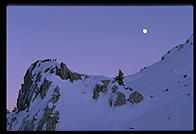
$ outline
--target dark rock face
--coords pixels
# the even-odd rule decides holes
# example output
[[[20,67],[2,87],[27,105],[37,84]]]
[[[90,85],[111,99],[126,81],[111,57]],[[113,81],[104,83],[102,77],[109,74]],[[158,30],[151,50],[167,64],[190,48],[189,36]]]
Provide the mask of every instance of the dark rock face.
[[[76,73],[72,73],[67,67],[66,64],[65,64],[62,62],[61,61],[60,68],[59,70],[57,66],[56,69],[56,75],[58,75],[61,79],[65,80],[70,79],[71,83],[72,82],[75,80],[80,80],[81,78],[81,74]]]
[[[52,68],[50,72],[50,74],[54,73],[54,68]]]
[[[114,105],[117,106],[125,105],[126,103],[126,97],[125,99],[126,96],[122,93],[118,91],[117,96],[117,98]]]
[[[44,71],[45,73],[49,71],[51,67],[48,68]]]
[[[49,81],[45,78],[43,83],[40,88],[40,93],[42,100],[44,98],[46,94],[52,83],[52,81]]]
[[[60,96],[60,91],[58,85],[54,90],[54,94],[53,92],[52,97],[49,102],[51,102],[56,103],[58,100]]]
[[[17,107],[18,111],[17,112],[24,110],[29,107],[31,101],[34,93],[36,93],[36,97],[40,92],[42,99],[46,95],[47,91],[49,88],[52,82],[48,81],[45,79],[43,84],[42,84],[40,89],[39,90],[38,83],[39,82],[40,82],[42,76],[40,71],[36,76],[36,78],[34,82],[32,81],[34,80],[32,80],[35,75],[35,73],[32,77],[32,73],[36,66],[39,61],[35,61],[37,62],[33,63],[27,71],[24,77],[24,84],[21,85],[21,89],[19,90],[19,94],[17,100]],[[33,98],[33,101],[35,98],[37,97]]]
[[[36,77],[35,83],[36,82],[40,82],[41,78],[41,72],[39,72]]]
[[[50,117],[47,122],[46,129],[46,131],[54,131],[56,126],[57,121],[58,123],[59,117],[59,112],[57,111],[53,114],[51,115],[54,117]]]
[[[102,90],[102,86],[101,86],[97,84],[94,89],[93,94],[93,99],[97,100],[99,96],[99,92],[103,91]]]
[[[47,106],[49,105],[52,101],[53,104],[57,102],[60,96],[60,90],[58,86],[54,89],[54,91],[52,95],[52,99],[51,97],[47,105],[44,110],[44,113],[41,119],[37,119],[36,114],[37,116],[39,112],[34,115],[33,118],[29,118],[29,115],[28,115],[24,118],[22,123],[19,129],[21,131],[32,131],[34,130],[39,131],[43,130],[44,126],[45,126],[46,131],[54,131],[56,126],[56,122],[57,124],[59,119],[59,113],[60,115],[59,111],[55,111],[54,113],[54,109],[56,108],[54,104],[52,107]],[[37,121],[38,123],[38,124],[36,127],[35,124]],[[54,98],[55,96],[55,100]]]
[[[112,92],[115,93],[117,92],[118,88],[115,84],[112,88]]]
[[[137,91],[134,91],[130,96],[128,100],[131,104],[138,103],[142,101],[144,97]]]
[[[24,110],[27,106],[28,105],[29,105],[31,99],[33,94],[32,88],[31,88],[33,83],[32,78],[32,71],[34,70],[30,70],[28,69],[25,75],[24,80],[24,84],[22,84],[22,88],[19,90],[19,94],[17,100],[17,106],[18,112]]]
[[[51,109],[47,106],[45,109],[45,112],[41,120],[39,121],[38,126],[35,126],[35,125],[37,118],[36,120],[35,115],[33,119],[30,119],[29,116],[25,117],[22,122],[21,127],[20,125],[19,131],[34,131],[32,130],[41,131],[43,128],[45,123],[45,127],[46,131],[54,131],[56,126],[56,123],[58,123],[59,117],[59,113],[57,110],[55,113],[51,113],[53,112],[53,109]]]
[[[48,107],[46,107],[45,112],[42,119],[40,121],[36,130],[40,131],[41,130],[43,129],[45,123],[46,129],[46,131],[54,131],[56,126],[56,123],[58,123],[59,117],[59,111],[57,111],[54,113],[53,114],[53,109],[51,109]]]
[[[108,83],[109,85],[110,80],[103,80],[105,81],[101,81],[103,82],[103,86],[102,86],[98,84],[96,84],[96,85],[93,92],[93,99],[97,100],[99,96],[99,94],[100,92],[105,93],[106,93],[108,89],[107,90]]]

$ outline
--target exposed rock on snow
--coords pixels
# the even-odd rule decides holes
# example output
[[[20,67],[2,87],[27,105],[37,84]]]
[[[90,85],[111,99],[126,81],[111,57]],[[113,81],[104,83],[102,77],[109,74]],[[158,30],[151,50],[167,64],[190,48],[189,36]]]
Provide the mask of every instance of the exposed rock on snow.
[[[100,92],[105,93],[106,93],[108,89],[107,90],[108,83],[109,85],[110,80],[103,80],[102,83],[103,81],[103,85],[96,84],[96,85],[93,91],[93,99],[97,100],[99,96],[99,94]]]
[[[33,91],[31,89],[33,81],[32,80],[32,70],[28,69],[25,75],[24,80],[24,84],[22,84],[22,88],[19,90],[19,94],[17,100],[17,106],[18,112],[24,110],[29,104],[31,100],[32,94],[33,96]]]
[[[56,75],[58,75],[61,79],[65,80],[70,79],[71,82],[75,81],[74,80],[78,81],[76,80],[81,80],[81,74],[77,73],[74,73],[69,70],[66,65],[67,64],[65,64],[62,62],[61,61],[60,68],[59,70],[57,66],[56,69]]]
[[[58,91],[60,91],[58,86],[54,89],[54,93],[52,95],[52,99],[51,97],[50,102],[56,103],[58,100],[60,96],[60,92]]]
[[[127,104],[126,103],[126,96],[122,93],[118,91],[117,96],[117,100],[115,102],[114,106],[119,106]]]
[[[118,88],[115,84],[112,88],[112,92],[115,93],[117,92]]]
[[[46,94],[52,83],[52,81],[49,81],[45,78],[43,83],[40,88],[40,93],[42,100],[44,98]]]
[[[138,103],[142,101],[144,97],[137,91],[134,91],[130,96],[128,100],[131,104]]]

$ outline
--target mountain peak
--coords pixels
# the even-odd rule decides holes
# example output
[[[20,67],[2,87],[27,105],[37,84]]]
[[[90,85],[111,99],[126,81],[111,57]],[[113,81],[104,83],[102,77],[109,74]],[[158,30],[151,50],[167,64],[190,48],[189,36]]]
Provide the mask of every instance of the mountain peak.
[[[192,129],[193,102],[192,98],[193,90],[193,61],[192,63],[193,55],[192,51],[193,49],[193,40],[191,36],[186,43],[177,46],[170,50],[165,54],[163,59],[152,65],[140,72],[133,75],[125,76],[123,80],[124,86],[118,84],[113,78],[109,78],[102,76],[90,76],[71,71],[64,62],[59,63],[52,59],[39,60],[33,63],[28,69],[24,77],[24,83],[19,91],[17,102],[17,111],[7,114],[7,129],[12,131],[15,130],[68,130],[130,130],[130,128],[136,130],[152,130],[167,129],[171,130],[186,129]]]

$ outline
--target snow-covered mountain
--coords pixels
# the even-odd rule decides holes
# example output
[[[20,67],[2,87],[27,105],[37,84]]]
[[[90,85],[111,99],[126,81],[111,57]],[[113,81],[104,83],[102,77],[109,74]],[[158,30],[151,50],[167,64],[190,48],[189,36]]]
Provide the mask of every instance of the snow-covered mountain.
[[[156,63],[143,69],[139,72],[133,75],[125,76],[124,81],[125,86],[120,85],[112,78],[102,76],[88,75],[77,73],[71,70],[63,63],[58,63],[54,60],[47,59],[37,61],[30,66],[25,75],[24,79],[24,83],[19,91],[17,102],[17,111],[7,114],[7,130],[13,131],[24,130],[60,130],[64,131],[69,130],[150,130],[193,130],[193,34],[183,45],[179,45],[169,51]]]

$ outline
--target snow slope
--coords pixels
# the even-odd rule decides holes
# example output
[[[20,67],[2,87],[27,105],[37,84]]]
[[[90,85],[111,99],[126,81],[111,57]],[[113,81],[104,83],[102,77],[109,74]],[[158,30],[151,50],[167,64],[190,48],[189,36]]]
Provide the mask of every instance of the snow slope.
[[[70,130],[126,130],[130,131],[135,130],[193,130],[193,36],[191,36],[187,42],[170,50],[169,53],[165,54],[163,59],[135,74],[124,77],[125,86],[118,85],[112,78],[101,76],[88,76],[84,74],[80,74],[82,78],[71,81],[70,78],[63,79],[57,75],[57,69],[63,66],[54,60],[50,61],[38,61],[35,67],[32,64],[29,69],[35,77],[32,78],[33,82],[33,85],[36,84],[37,75],[41,72],[41,78],[36,88],[31,88],[30,91],[34,91],[29,106],[19,111],[20,108],[15,112],[7,114],[7,129],[11,131],[24,130],[59,130],[63,131]],[[132,104],[127,100],[134,91],[138,91],[143,96],[143,100],[141,102]],[[43,99],[41,93],[37,93],[46,79],[52,82]],[[103,86],[103,88],[108,79],[108,83],[106,87],[106,91],[99,92],[98,99],[93,98],[95,94],[96,85]],[[118,92],[122,93],[126,99],[126,102],[119,106],[115,105],[118,99]],[[51,102],[51,97],[60,95],[56,101]],[[116,94],[113,90],[114,85],[118,87]],[[130,87],[134,90],[127,90],[126,87]],[[24,90],[20,90],[21,94],[20,95],[24,94]],[[54,74],[49,72],[54,68]],[[112,98],[112,105],[108,102]],[[50,71],[46,71],[48,67],[50,67]],[[75,79],[76,75],[73,75],[73,79]],[[55,89],[59,87],[59,92]]]

